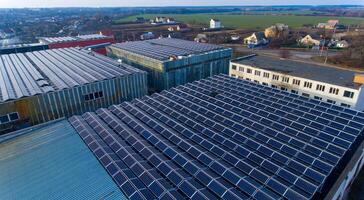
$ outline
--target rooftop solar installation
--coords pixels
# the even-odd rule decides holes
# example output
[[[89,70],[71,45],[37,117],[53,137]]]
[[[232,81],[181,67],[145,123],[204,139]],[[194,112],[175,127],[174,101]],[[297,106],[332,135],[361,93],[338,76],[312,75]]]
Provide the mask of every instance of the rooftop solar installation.
[[[85,50],[74,48],[68,48],[66,49],[59,49],[39,51],[15,54],[3,55],[0,56],[0,102],[3,102],[20,98],[73,87],[85,84],[104,80],[139,72],[139,70],[125,64],[121,64],[107,57]]]
[[[84,35],[74,36],[56,37],[40,37],[39,39],[44,43],[50,44],[55,43],[71,42],[75,41],[92,40],[102,39],[109,38],[109,36],[106,36],[98,34],[91,34],[89,35]]]
[[[172,56],[186,56],[205,53],[218,50],[224,49],[224,47],[216,45],[199,43],[191,41],[184,40],[171,38],[163,38],[161,39],[157,39],[141,41],[126,42],[122,43],[113,44],[112,47],[118,48],[140,55],[144,56],[161,61],[166,61]]]
[[[129,199],[181,199],[185,198],[198,199],[319,199],[325,195],[347,163],[347,158],[363,140],[364,120],[364,113],[307,98],[244,80],[232,78],[225,75],[219,75],[168,90],[105,109],[100,109],[95,112],[73,117],[68,120]]]

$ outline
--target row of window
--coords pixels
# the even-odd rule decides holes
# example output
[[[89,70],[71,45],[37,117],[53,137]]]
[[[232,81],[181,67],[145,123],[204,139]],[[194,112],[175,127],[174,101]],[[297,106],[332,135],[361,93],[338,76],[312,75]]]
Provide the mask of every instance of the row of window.
[[[349,98],[353,98],[354,94],[354,92],[348,91],[345,90],[343,96]],[[339,91],[339,89],[334,87],[330,87],[329,92],[331,94],[338,95]],[[312,89],[313,83],[308,81],[304,81],[304,83],[303,87],[307,88]],[[324,92],[325,90],[325,86],[323,85],[317,84],[316,86],[316,90]],[[301,81],[297,79],[293,79],[292,82],[292,84],[299,86],[300,86]],[[290,78],[282,76],[281,82],[289,83]],[[272,77],[273,80],[279,81],[279,75],[273,74]],[[257,70],[254,70],[254,75],[259,76],[261,75],[261,71]],[[263,72],[263,77],[268,78],[270,78],[270,74],[267,72]],[[246,71],[246,73],[252,74],[253,69],[247,68]],[[239,71],[242,72],[244,72],[244,67],[239,67]],[[237,67],[236,65],[232,65],[232,69],[236,71]]]
[[[0,124],[5,124],[11,122],[13,122],[19,120],[19,116],[17,112],[12,112],[14,113],[10,113],[5,115],[0,116]]]
[[[318,100],[322,101],[323,99],[324,98],[317,96],[312,97],[317,100]],[[327,99],[328,104],[329,103],[336,104],[336,101],[329,99]],[[306,93],[302,93],[302,96],[309,98],[310,98],[310,94]],[[350,105],[349,104],[341,103],[341,107],[342,106],[349,108],[350,108]],[[292,88],[291,93],[297,94],[300,93],[296,90],[293,90]],[[280,89],[284,91],[288,91],[288,89],[284,87],[280,87]],[[271,87],[278,89],[278,86],[272,84]],[[268,86],[268,83],[264,82],[262,82],[262,85]],[[254,82],[260,84],[260,82],[256,80],[254,80]],[[250,78],[246,78],[246,80],[251,81],[251,79]],[[232,74],[232,77],[236,77],[236,75],[234,74]],[[243,77],[239,77],[241,76],[237,77],[243,79]]]
[[[103,97],[103,93],[102,91],[98,91],[98,92],[91,93],[84,95],[84,100],[86,101],[90,101],[98,99]]]

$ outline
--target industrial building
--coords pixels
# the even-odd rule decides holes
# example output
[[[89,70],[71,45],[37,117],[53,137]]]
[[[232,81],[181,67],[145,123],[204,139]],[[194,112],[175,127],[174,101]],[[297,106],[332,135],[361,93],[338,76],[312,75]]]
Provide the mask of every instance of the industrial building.
[[[231,61],[229,74],[234,77],[248,80],[265,85],[267,85],[307,97],[328,102],[332,104],[353,108],[360,111],[364,111],[364,79],[362,74],[358,74],[353,71],[324,66],[285,59],[281,59],[264,56],[252,55],[240,58]]]
[[[62,189],[69,188],[71,195],[76,195],[73,189],[82,178],[84,171],[79,175],[75,169],[75,177],[69,177],[68,182],[59,182],[62,178],[52,175],[54,170],[69,172],[73,167],[74,157],[84,146],[78,141],[82,139],[90,151],[82,150],[81,166],[87,161],[95,168],[95,173],[90,173],[91,177],[77,187],[86,188],[81,192],[86,198],[90,195],[98,199],[103,191],[110,191],[111,198],[144,199],[322,199],[341,199],[363,164],[363,149],[364,113],[305,97],[245,80],[232,78],[227,75],[219,75],[138,99],[69,118],[68,121],[53,122],[25,133],[10,134],[5,143],[0,143],[0,152],[7,152],[2,157],[12,160],[17,168],[11,169],[11,176],[0,176],[0,182],[10,178],[9,184],[0,184],[0,195],[7,197],[11,191],[19,195],[25,190],[32,194],[39,194],[48,183]],[[99,170],[97,164],[88,157],[89,151],[97,158],[124,196],[121,196]],[[27,173],[32,184],[27,189],[19,180],[24,171],[29,169],[37,170],[35,174]],[[26,151],[31,145],[42,144],[39,148],[49,145],[50,151],[42,151],[36,147],[36,152]],[[43,163],[41,170],[33,167],[41,159],[58,160],[56,166],[51,162]],[[0,162],[0,173],[9,169],[12,163]],[[43,153],[35,160],[30,159],[38,150]],[[56,133],[43,137],[38,137],[51,130]],[[61,199],[75,199],[74,196],[65,196]],[[44,178],[50,170],[50,181]],[[58,157],[64,158],[64,162],[71,161],[64,165]],[[54,199],[60,196],[47,196],[47,199]],[[19,152],[19,156],[13,156],[12,152]],[[61,139],[54,139],[58,134]],[[28,165],[18,164],[23,161]],[[94,169],[86,166],[85,170]],[[68,194],[61,190],[60,194]],[[50,194],[47,190],[43,195]]]
[[[89,35],[70,36],[60,37],[42,37],[38,38],[39,42],[42,44],[48,45],[49,49],[63,48],[76,47],[94,47],[98,45],[102,45],[115,43],[115,40],[113,36],[107,36],[100,34],[91,34]],[[94,48],[96,52],[101,54],[106,55],[106,49],[104,48]]]
[[[123,62],[139,68],[148,72],[148,85],[151,93],[160,91],[218,74],[228,74],[229,61],[232,55],[232,49],[210,44],[203,44],[184,40],[169,38],[120,43],[111,45],[107,49],[109,56],[120,59]]]
[[[33,125],[94,110],[101,107],[105,107],[145,95],[147,92],[147,76],[145,72],[125,64],[121,64],[109,58],[93,52],[75,48],[68,48],[64,49],[59,49],[29,52],[21,54],[0,55],[0,132],[5,132],[26,126]]]
[[[0,48],[0,55],[6,54],[21,53],[36,51],[45,50],[49,49],[48,45],[39,43],[31,43],[33,44],[28,44],[12,45]]]

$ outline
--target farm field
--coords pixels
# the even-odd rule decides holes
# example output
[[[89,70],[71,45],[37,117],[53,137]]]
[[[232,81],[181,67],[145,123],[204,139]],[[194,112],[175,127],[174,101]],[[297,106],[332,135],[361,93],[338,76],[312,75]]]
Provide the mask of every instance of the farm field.
[[[325,22],[330,19],[339,19],[341,24],[349,25],[354,24],[364,25],[364,18],[344,17],[335,17],[313,16],[307,16],[285,15],[276,15],[272,14],[266,15],[248,15],[234,14],[228,13],[230,14],[150,14],[130,16],[116,21],[116,23],[120,23],[125,22],[132,21],[136,19],[136,17],[143,17],[148,19],[152,19],[157,16],[163,16],[175,18],[178,21],[191,24],[203,24],[208,25],[210,19],[213,18],[220,19],[224,27],[231,28],[247,28],[251,29],[258,28],[264,28],[276,23],[284,23],[288,25],[293,28],[297,28],[301,27],[305,24],[311,24],[315,25],[320,22]]]

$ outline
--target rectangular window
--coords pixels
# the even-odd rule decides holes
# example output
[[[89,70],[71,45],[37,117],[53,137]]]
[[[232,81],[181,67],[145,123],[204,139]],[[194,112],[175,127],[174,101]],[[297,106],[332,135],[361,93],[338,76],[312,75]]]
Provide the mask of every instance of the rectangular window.
[[[260,76],[260,71],[255,70],[255,74],[256,76]]]
[[[300,80],[294,79],[293,78],[293,83],[294,85],[298,85],[299,87],[300,83]]]
[[[321,91],[325,91],[325,86],[323,85],[317,84],[316,89],[316,90]]]
[[[307,93],[302,93],[302,96],[306,97],[310,97],[311,96]]]
[[[251,81],[251,79],[250,78],[246,78],[246,80]]]
[[[269,78],[270,74],[268,72],[264,72],[263,75],[263,77],[268,78]]]
[[[298,91],[294,90],[291,90],[291,93],[296,94],[298,94]]]
[[[89,101],[102,98],[103,97],[103,93],[102,91],[98,91],[98,92],[91,93],[84,95],[84,99],[85,101]],[[232,76],[234,77],[233,73]]]
[[[273,75],[272,79],[275,80],[279,80],[279,75]]]
[[[271,84],[272,88],[277,88],[277,86],[276,85],[272,85]]]
[[[282,77],[282,81],[286,83],[288,83],[289,82],[289,78],[287,77]]]
[[[318,100],[322,100],[322,97],[316,96],[314,96],[314,99]]]
[[[231,74],[232,77],[236,77],[236,75],[235,74]]]
[[[4,116],[0,116],[0,122],[1,124],[8,123],[10,120],[8,115],[2,115]]]
[[[283,87],[281,87],[281,90],[286,91],[287,91],[287,88]]]
[[[328,99],[327,100],[328,103],[336,104],[336,101]]]
[[[244,72],[244,67],[239,67],[239,71],[242,72]]]
[[[242,76],[238,76],[239,79],[244,79],[244,77]]]
[[[349,104],[341,103],[341,106],[345,107],[350,108],[350,105]]]
[[[268,83],[262,82],[263,85],[268,86]]]
[[[232,65],[232,70],[236,70],[237,68],[237,66],[236,65]]]
[[[251,74],[252,73],[252,69],[248,68],[247,69],[247,73]]]
[[[330,87],[329,92],[331,94],[333,94],[338,95],[339,89],[337,88]]]
[[[9,115],[10,121],[15,121],[19,119],[19,116],[17,112],[13,112],[15,113],[10,113]]]
[[[345,90],[344,93],[343,97],[344,95],[344,97],[353,98],[354,94],[354,92],[348,91]]]
[[[255,80],[254,81],[254,82],[259,84],[259,81]]]
[[[304,87],[309,88],[311,89],[312,87],[312,83],[310,82],[305,81],[304,83]]]

